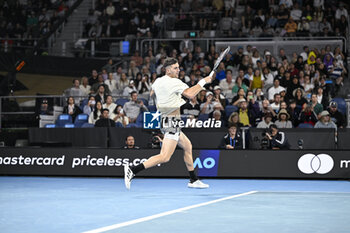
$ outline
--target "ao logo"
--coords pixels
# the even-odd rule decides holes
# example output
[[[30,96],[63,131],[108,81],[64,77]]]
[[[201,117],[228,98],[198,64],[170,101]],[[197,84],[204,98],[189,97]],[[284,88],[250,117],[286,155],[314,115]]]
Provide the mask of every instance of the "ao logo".
[[[215,165],[216,164],[214,159],[210,157],[207,158],[202,161],[204,162],[201,162],[200,158],[197,158],[194,162],[194,168],[199,167],[197,168],[201,169],[204,167],[204,168],[209,169],[213,168]]]
[[[334,163],[332,157],[327,154],[322,154],[316,155],[309,153],[311,154],[306,154],[300,157],[298,161],[298,167],[300,171],[306,174],[311,174],[315,172],[319,174],[325,174],[329,172],[333,169]]]

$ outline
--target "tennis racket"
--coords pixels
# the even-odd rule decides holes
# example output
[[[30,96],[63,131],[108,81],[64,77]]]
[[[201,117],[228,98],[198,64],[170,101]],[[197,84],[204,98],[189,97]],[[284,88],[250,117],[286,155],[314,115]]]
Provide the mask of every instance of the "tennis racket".
[[[228,46],[223,52],[222,51],[220,55],[217,59],[211,72],[209,76],[212,77],[216,71],[220,63],[230,50],[230,46]]]

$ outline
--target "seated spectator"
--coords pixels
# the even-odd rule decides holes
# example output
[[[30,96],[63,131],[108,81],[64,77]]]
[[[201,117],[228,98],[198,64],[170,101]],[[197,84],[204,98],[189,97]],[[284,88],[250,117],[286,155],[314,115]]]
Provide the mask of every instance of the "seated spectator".
[[[209,91],[206,94],[206,102],[202,103],[200,106],[200,110],[201,112],[199,113],[204,114],[209,114],[214,111],[214,106],[215,102],[214,104],[213,93]]]
[[[96,70],[92,70],[92,76],[88,79],[89,83],[89,84],[91,87],[96,83],[98,82],[98,72]]]
[[[264,86],[264,78],[261,74],[259,69],[255,69],[254,74],[250,79],[250,84],[249,89],[254,90],[257,88],[261,88],[261,90]]]
[[[102,111],[101,113],[102,109],[102,103],[100,101],[96,101],[95,107],[93,113],[92,111],[89,115],[88,123],[93,124],[95,124],[98,119],[99,121]]]
[[[233,97],[232,92],[233,86],[234,88],[235,83],[233,82],[232,75],[230,72],[227,72],[226,77],[225,79],[221,80],[219,85],[221,89],[223,94],[228,98],[232,98]]]
[[[92,85],[91,89],[93,93],[97,93],[101,85],[104,87],[104,91],[106,94],[110,94],[110,89],[109,91],[108,85],[105,84],[104,81],[103,77],[100,73],[98,76],[98,81]]]
[[[80,81],[78,79],[74,79],[73,82],[73,87],[70,88],[69,95],[74,97],[75,99],[78,103],[81,101],[83,96],[85,96],[85,94],[80,88]]]
[[[88,78],[85,76],[83,76],[81,80],[81,83],[79,87],[84,94],[82,95],[87,96],[90,94],[91,90],[91,86],[89,85]]]
[[[109,73],[108,75],[108,79],[107,79],[103,82],[107,85],[110,92],[111,94],[116,88],[117,90],[117,81],[114,79],[113,74],[114,73]]]
[[[224,95],[222,94],[220,86],[215,86],[213,90],[214,92],[214,97],[213,97],[215,101],[219,102],[222,106],[224,109],[226,105],[226,100]]]
[[[346,125],[345,117],[344,116],[338,109],[338,104],[336,102],[332,101],[331,101],[329,105],[329,108],[327,109],[330,115],[331,120],[336,124],[338,128],[344,128]]]
[[[181,114],[186,115],[191,115],[195,117],[196,118],[198,118],[200,111],[200,106],[198,102],[196,97],[193,98],[189,100],[191,101],[186,102],[185,104],[181,106]]]
[[[292,123],[289,119],[290,117],[286,109],[281,109],[278,114],[277,116],[278,120],[274,122],[278,128],[293,128]]]
[[[236,149],[243,149],[243,144],[241,135],[236,125],[231,125],[228,130],[229,132],[224,136],[220,145],[220,148],[227,149],[231,149],[229,150]]]
[[[216,121],[217,123],[217,121],[221,122],[220,126],[223,127],[225,126],[225,122],[222,120],[223,118],[222,114],[220,110],[214,110],[212,113],[212,119]]]
[[[322,111],[320,114],[320,118],[318,122],[315,124],[314,128],[332,128],[337,129],[337,125],[331,120],[330,115],[328,111]]]
[[[123,149],[139,149],[141,148],[135,145],[135,140],[133,136],[130,135],[126,137],[125,142],[125,147],[124,145]]]
[[[145,95],[150,93],[151,89],[151,85],[150,82],[149,77],[146,73],[142,78],[140,82],[139,80],[137,87],[138,85],[137,89],[139,94],[145,94]]]
[[[243,126],[252,126],[255,122],[254,116],[253,116],[248,108],[248,105],[246,100],[244,99],[240,99],[238,104],[239,108],[238,112],[239,114],[239,119]]]
[[[105,87],[104,85],[100,85],[98,88],[98,91],[96,95],[95,96],[96,103],[98,101],[102,103],[103,104],[104,104],[107,98],[107,95],[105,91]]]
[[[317,102],[323,106],[323,109],[326,109],[327,108],[329,104],[328,97],[327,95],[324,95],[324,87],[320,86],[319,86],[316,88],[317,92],[317,96],[316,94],[317,100]]]
[[[243,83],[241,75],[240,77],[239,75],[236,79],[235,84],[232,89],[233,96],[234,95],[236,95],[240,89],[243,89],[245,93],[247,92],[248,88],[244,83]]]
[[[246,100],[245,93],[244,89],[242,88],[241,87],[238,91],[236,96],[232,99],[231,104],[235,106],[238,106],[241,100]]]
[[[273,116],[271,112],[269,112],[265,113],[265,114],[262,121],[258,123],[257,128],[269,128],[271,124],[272,126],[273,122],[272,123]]]
[[[300,111],[299,120],[298,118],[299,123],[310,124],[314,126],[318,119],[317,120],[317,116],[313,110],[312,111],[311,104],[305,104],[301,112]]]
[[[286,137],[285,133],[280,131],[279,130],[275,124],[271,124],[269,128],[270,132],[267,132],[266,135],[268,137],[270,146],[270,149],[289,149],[290,146]]]
[[[275,93],[277,94],[274,94],[274,99],[270,106],[275,113],[277,113],[279,111],[280,107],[280,102],[281,102],[280,98],[280,94],[279,93]]]
[[[113,101],[113,99],[111,95],[107,95],[106,101],[103,105],[103,108],[106,109],[106,108],[108,109],[110,114],[112,114],[115,108],[116,108],[116,104]]]
[[[229,116],[228,121],[228,126],[233,125],[234,125],[238,128],[245,126],[240,122],[239,115],[239,113],[238,112],[234,112]]]
[[[129,79],[128,81],[127,77],[125,73],[122,73],[119,80],[117,81],[116,86],[117,84],[117,89],[119,94],[122,94],[124,90],[129,84]]]
[[[95,126],[96,127],[115,127],[115,122],[109,118],[109,111],[106,107],[105,109],[102,109],[102,112],[99,120],[96,121]]]
[[[268,91],[268,99],[269,101],[273,101],[275,97],[274,97],[276,93],[278,94],[283,90],[285,90],[285,88],[281,86],[280,85],[280,81],[277,77],[276,79],[275,77],[273,85]]]
[[[89,98],[87,104],[84,106],[83,111],[84,114],[90,115],[90,113],[94,111],[96,102],[95,99],[95,97],[93,96],[89,96]]]
[[[53,115],[53,110],[52,106],[49,106],[49,103],[47,99],[43,99],[40,105],[40,107],[37,111],[37,115],[39,116],[40,115]]]
[[[303,107],[305,103],[306,104],[309,102],[304,98],[305,92],[302,88],[298,88],[293,91],[293,95],[297,105]]]
[[[71,96],[69,96],[67,102],[67,107],[66,105],[63,109],[63,113],[69,114],[72,117],[73,123],[75,119],[77,115],[78,115],[83,112],[81,110],[75,103],[75,99]]]
[[[287,109],[288,114],[289,112],[291,122],[292,122],[293,127],[297,127],[299,123],[299,116],[301,111],[301,107],[300,107],[296,105],[296,101],[293,99],[289,101],[291,102],[290,103]]]
[[[316,94],[312,94],[311,99],[311,107],[312,109],[318,117],[319,120],[320,116],[319,114],[323,111],[323,105],[319,103],[318,102],[317,96]]]
[[[124,88],[123,92],[123,96],[129,96],[132,92],[136,92],[137,94],[137,89],[136,89],[134,80],[130,80],[129,83],[129,85]]]
[[[148,109],[144,104],[142,100],[138,100],[138,95],[136,91],[132,91],[130,95],[131,97],[130,101],[125,103],[123,108],[126,116],[129,118],[129,122],[131,123],[135,123],[138,116],[142,111],[148,111]]]
[[[123,106],[119,105],[118,105],[110,115],[110,119],[111,119],[117,123],[118,122],[119,122],[124,126],[122,127],[126,127],[129,123],[129,118],[124,115],[124,113]]]

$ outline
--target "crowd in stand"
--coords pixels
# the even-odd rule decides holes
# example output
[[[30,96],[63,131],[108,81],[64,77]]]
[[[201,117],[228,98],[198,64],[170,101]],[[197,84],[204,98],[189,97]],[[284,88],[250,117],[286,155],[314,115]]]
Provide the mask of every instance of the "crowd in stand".
[[[63,17],[65,13],[74,2],[74,0],[28,0],[24,1],[18,0],[4,0],[0,2],[0,37],[3,38],[29,39],[34,38],[40,38],[50,31],[54,24],[59,21],[60,17]]]
[[[339,111],[337,102],[331,100],[337,96],[343,85],[343,79],[347,77],[346,59],[339,46],[332,49],[330,44],[320,50],[304,46],[304,50],[295,52],[292,57],[288,57],[282,48],[275,57],[268,50],[262,51],[255,47],[249,45],[244,48],[240,47],[235,51],[231,51],[220,64],[216,74],[215,80],[199,93],[197,97],[189,100],[181,108],[181,114],[187,118],[203,120],[211,118],[222,122],[222,126],[252,127],[267,128],[274,122],[279,128],[305,127],[306,126],[319,128],[346,127],[345,112]],[[84,76],[81,80],[75,79],[69,93],[72,96],[78,96],[76,103],[90,95],[89,100],[85,102],[85,106],[76,105],[75,108],[89,115],[89,123],[94,124],[99,118],[103,110],[107,108],[109,112],[109,117],[121,127],[126,127],[130,124],[137,123],[138,116],[144,111],[155,109],[156,101],[151,94],[152,84],[155,80],[164,74],[163,64],[165,57],[171,56],[178,59],[181,71],[178,77],[190,87],[196,85],[198,81],[209,74],[212,66],[219,54],[213,45],[206,54],[196,47],[194,53],[189,52],[183,53],[175,49],[168,54],[162,49],[155,55],[150,49],[145,56],[140,56],[137,51],[131,58],[128,68],[117,67],[114,73],[112,59],[102,68],[100,73],[93,69],[90,79]],[[120,98],[130,100],[125,103],[116,104]]]

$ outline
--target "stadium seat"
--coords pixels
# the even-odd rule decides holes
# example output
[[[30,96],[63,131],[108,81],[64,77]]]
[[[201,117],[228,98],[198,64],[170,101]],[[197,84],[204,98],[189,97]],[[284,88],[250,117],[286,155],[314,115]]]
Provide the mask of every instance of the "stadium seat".
[[[149,111],[152,112],[156,112],[157,110],[156,106],[155,105],[152,105],[148,106]]]
[[[56,122],[57,127],[64,127],[64,125],[69,123],[73,123],[72,121],[72,117],[68,114],[60,114],[57,119]]]
[[[46,128],[56,128],[56,125],[51,123],[47,124],[43,127]]]
[[[94,126],[94,124],[87,123],[83,123],[81,126],[81,128],[93,128]]]
[[[340,112],[344,115],[346,115],[347,109],[346,103],[344,99],[342,98],[333,98],[332,101],[336,102],[338,106],[339,107],[337,107]]]
[[[75,128],[75,125],[71,123],[66,123],[64,126],[64,128]]]
[[[117,99],[115,103],[118,105],[124,106],[125,103],[129,101],[129,99],[123,98],[119,98],[121,99]]]
[[[115,125],[115,127],[119,128],[123,128],[124,127],[122,123],[120,122],[116,122]]]
[[[137,118],[135,124],[136,122],[136,124],[138,128],[142,128],[143,126],[143,113],[140,113]]]
[[[203,121],[207,120],[209,118],[209,114],[201,114],[198,116],[198,120]]]
[[[144,98],[139,98],[137,99],[143,101],[144,105],[148,106],[148,100],[147,100]]]
[[[307,123],[300,123],[298,126],[298,128],[313,128],[315,127],[311,124]]]
[[[227,105],[225,108],[226,117],[229,118],[229,117],[232,113],[237,111],[238,109],[238,107],[233,105]]]
[[[88,122],[88,117],[90,117],[86,114],[79,114],[75,119],[75,120],[74,124],[76,128],[77,126],[78,128],[82,126],[83,124]]]
[[[82,111],[84,110],[84,106],[87,105],[87,104],[89,100],[86,98],[87,99],[83,99],[81,102],[80,106],[79,106]]]

